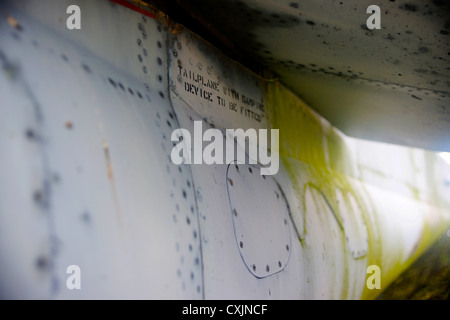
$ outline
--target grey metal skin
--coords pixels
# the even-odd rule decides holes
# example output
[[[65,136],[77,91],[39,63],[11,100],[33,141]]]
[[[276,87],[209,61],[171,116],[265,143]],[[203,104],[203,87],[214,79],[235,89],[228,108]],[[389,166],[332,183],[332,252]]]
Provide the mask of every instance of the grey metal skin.
[[[383,281],[389,282],[423,251],[449,224],[450,169],[434,155],[423,150],[385,145],[346,137],[279,83],[269,86],[267,81],[226,57],[193,33],[152,11],[132,10],[109,1],[67,0],[17,0],[0,2],[0,297],[7,299],[348,299],[373,298],[378,293],[366,287],[367,266],[380,263]],[[323,161],[305,161],[294,154],[284,154],[277,175],[263,177],[258,172],[259,165],[229,163],[209,165],[175,165],[171,158],[173,130],[183,128],[193,131],[194,121],[201,121],[205,129],[270,128],[273,123],[268,113],[269,88],[282,91],[274,97],[291,103],[280,108],[296,116],[303,111],[321,136],[322,142],[311,147],[325,156]],[[260,121],[220,106],[216,99],[208,100],[184,89],[193,79],[178,77],[181,66],[220,83],[219,92],[225,87],[238,90],[265,107],[259,109]],[[69,30],[66,25],[67,6],[77,4],[82,10],[81,30]],[[75,265],[81,270],[81,289],[70,288],[68,268]],[[346,149],[336,151],[342,159],[335,165],[332,144],[326,141],[339,141]],[[301,141],[292,146],[293,151],[308,148],[307,141]]]
[[[450,4],[446,1],[425,0],[399,1],[348,0],[342,1],[316,0],[279,0],[220,0],[216,1],[194,0],[179,0],[178,3],[224,41],[243,51],[275,72],[281,81],[320,114],[346,135],[366,139],[438,151],[450,151],[450,43]],[[366,13],[370,5],[377,5],[380,9],[380,29],[368,30],[367,21],[373,12]]]

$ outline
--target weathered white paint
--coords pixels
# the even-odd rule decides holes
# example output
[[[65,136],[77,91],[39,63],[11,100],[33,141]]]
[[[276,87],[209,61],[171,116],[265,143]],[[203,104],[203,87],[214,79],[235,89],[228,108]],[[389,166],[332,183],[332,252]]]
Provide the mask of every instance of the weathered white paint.
[[[0,112],[0,217],[0,296],[8,298],[77,299],[101,298],[204,299],[239,298],[259,299],[344,298],[355,299],[377,295],[364,290],[367,265],[380,264],[382,275],[390,280],[411,262],[410,258],[427,246],[449,222],[449,168],[435,156],[424,151],[347,138],[313,112],[299,99],[284,89],[274,96],[283,103],[273,109],[273,92],[282,85],[266,81],[222,55],[208,44],[180,26],[171,29],[167,24],[106,1],[37,1],[15,0],[0,3],[0,16],[12,16],[22,26],[20,31],[3,18],[0,22]],[[203,128],[264,128],[275,125],[274,115],[281,118],[280,135],[283,161],[279,173],[263,185],[243,175],[236,179],[241,192],[230,193],[228,165],[174,165],[170,158],[172,131],[177,128],[192,130],[194,121],[203,120]],[[187,95],[178,79],[178,58],[182,65],[202,66],[201,74],[262,102],[272,112],[261,122],[255,123],[206,100]],[[83,13],[81,30],[71,31],[65,27],[65,10],[69,4],[79,5]],[[68,290],[65,285],[69,265],[79,265],[81,273],[82,290]],[[282,265],[265,277],[251,272],[247,259]],[[320,131],[320,145],[300,135],[295,139],[295,125],[309,124]],[[234,207],[249,213],[249,219],[258,219],[258,211],[267,216],[253,225],[247,221],[237,229],[233,216]],[[244,235],[254,242],[255,252],[242,254],[239,236]],[[319,158],[302,156],[303,149],[326,154],[325,166]],[[260,235],[274,236],[270,245],[257,246]],[[272,244],[289,242],[289,248],[280,253]],[[337,150],[331,139],[342,142],[342,148]],[[273,199],[276,187],[280,189],[280,198]],[[312,116],[307,121],[300,117],[301,112]]]

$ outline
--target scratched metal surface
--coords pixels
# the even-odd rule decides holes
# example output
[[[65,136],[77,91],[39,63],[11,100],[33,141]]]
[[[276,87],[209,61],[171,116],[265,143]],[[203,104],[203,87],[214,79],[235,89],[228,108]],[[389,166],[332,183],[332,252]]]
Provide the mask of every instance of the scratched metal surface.
[[[0,23],[2,36],[0,42],[2,73],[0,78],[2,149],[0,156],[2,189],[1,196],[1,295],[12,298],[201,298],[203,293],[201,254],[199,236],[197,213],[193,214],[189,223],[177,216],[196,207],[191,174],[187,168],[172,165],[170,158],[172,128],[178,127],[169,98],[167,73],[166,32],[158,21],[104,1],[18,1],[1,3],[1,14],[11,16],[20,22],[20,30],[12,28],[4,18]],[[70,32],[59,19],[69,4],[78,4],[87,9],[83,11],[83,33]],[[81,292],[65,290],[66,267],[72,264],[80,265],[83,280]]]
[[[450,20],[450,7],[447,1],[381,1],[363,0],[330,1],[304,0],[300,1],[240,0],[178,0],[180,4],[211,31],[239,50],[243,51],[278,74],[282,82],[286,85],[335,126],[348,135],[368,139],[440,151],[450,151],[450,48],[449,44]],[[368,30],[366,26],[366,10],[369,5],[378,5],[381,10],[381,30]]]
[[[346,137],[280,83],[267,81],[229,59],[190,31],[152,13],[150,17],[107,1],[10,0],[0,3],[0,113],[0,298],[87,299],[95,298],[188,299],[301,299],[347,299],[372,298],[378,293],[366,291],[365,284],[367,264],[382,264],[383,278],[389,282],[414,260],[450,222],[448,192],[450,185],[450,169],[434,155],[423,150],[386,145]],[[282,150],[279,173],[266,179],[236,170],[227,175],[228,164],[175,166],[170,160],[172,130],[179,128],[193,129],[194,121],[201,121],[203,128],[280,128]],[[66,7],[77,3],[82,9],[82,31],[70,31],[65,28]],[[82,272],[82,290],[67,290],[66,267],[79,264]],[[200,94],[199,88],[212,92],[217,89],[236,105],[227,109],[207,94]],[[183,68],[204,77],[205,82],[183,73]],[[258,212],[269,218],[258,220]],[[249,244],[252,252],[244,252]]]
[[[195,185],[202,240],[202,253],[204,264],[203,274],[206,299],[299,299],[305,297],[305,293],[297,288],[302,287],[302,278],[297,275],[302,268],[301,248],[297,242],[291,243],[295,236],[294,223],[286,217],[274,214],[267,199],[267,194],[251,180],[246,179],[244,170],[248,170],[247,165],[239,165],[236,179],[228,177],[229,163],[209,165],[204,164],[190,166]],[[193,132],[194,121],[202,121],[204,129],[215,128],[220,129],[226,139],[225,129],[267,128],[265,113],[260,111],[261,120],[250,117],[240,112],[240,108],[249,107],[240,100],[245,95],[257,101],[264,102],[264,84],[261,78],[227,59],[216,49],[185,29],[170,38],[169,65],[171,100],[181,127]],[[212,81],[220,84],[218,91],[209,90],[228,100],[225,108],[215,99],[210,101],[189,90],[185,90],[185,84],[199,85],[188,72],[190,71],[205,77],[202,82]],[[282,167],[276,177],[288,192],[293,188]],[[265,182],[255,167],[249,179],[260,179]],[[229,109],[228,101],[236,101],[237,111]],[[279,242],[279,246],[266,247],[265,242]],[[267,177],[268,188],[273,187],[272,177]],[[293,215],[299,216],[299,208],[293,208]],[[278,223],[281,228],[273,228],[272,222]],[[250,250],[247,254],[243,254],[244,246]],[[258,241],[264,233],[266,241]],[[247,212],[239,210],[235,208],[247,208]],[[287,197],[292,204],[294,196]],[[241,191],[236,192],[232,190],[240,187]],[[237,219],[241,220],[236,231]],[[286,202],[283,209],[288,210]],[[237,149],[242,147],[235,143]],[[203,89],[211,89],[204,85]],[[234,99],[238,93],[240,98]],[[267,215],[270,219],[262,218]]]

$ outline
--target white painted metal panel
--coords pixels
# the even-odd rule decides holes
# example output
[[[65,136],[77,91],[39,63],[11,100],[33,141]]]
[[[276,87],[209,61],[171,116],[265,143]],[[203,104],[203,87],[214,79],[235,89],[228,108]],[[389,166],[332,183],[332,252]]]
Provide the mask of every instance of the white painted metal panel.
[[[172,130],[178,126],[169,100],[166,59],[166,33],[159,22],[119,6],[113,7],[106,1],[78,1],[79,6],[90,9],[82,12],[84,33],[74,36],[62,25],[51,30],[12,7],[35,10],[40,19],[50,21],[64,13],[69,1],[48,1],[49,12],[38,9],[42,2],[2,3],[2,12],[14,17],[22,27],[21,31],[12,29],[3,18],[0,24],[5,36],[0,39],[3,70],[1,80],[2,114],[11,116],[1,117],[8,125],[3,128],[1,181],[11,181],[9,188],[14,197],[2,191],[2,226],[24,236],[21,242],[8,233],[2,233],[2,269],[24,277],[1,277],[3,294],[9,297],[70,298],[197,298],[203,297],[202,266],[197,216],[195,209],[188,223],[183,215],[196,207],[192,179],[188,168],[174,166],[170,159]],[[80,291],[66,289],[66,267],[73,264],[80,265],[84,285]],[[102,35],[97,35],[103,22],[127,20],[111,34],[110,25],[103,25]],[[12,154],[17,154],[16,169],[11,166]],[[23,271],[14,273],[18,265]]]
[[[228,167],[226,180],[234,231],[238,248],[245,265],[252,274],[258,278],[264,278],[282,271],[288,263],[292,246],[289,223],[289,206],[285,199],[282,191],[273,177],[259,174],[260,167],[252,165],[240,164],[233,162]]]
[[[0,19],[0,211],[0,296],[8,298],[76,299],[80,298],[263,299],[336,298],[355,299],[375,296],[365,286],[367,264],[379,264],[387,283],[430,244],[434,235],[449,225],[449,169],[429,152],[350,139],[344,136],[279,83],[266,81],[224,56],[210,45],[180,26],[169,23],[153,13],[145,15],[107,1],[35,1],[17,0],[0,3],[0,17],[13,17],[20,27],[5,18]],[[250,173],[257,165],[241,165],[246,175],[228,163],[218,164],[174,165],[170,156],[175,142],[171,141],[172,132],[181,127],[194,133],[194,121],[200,121],[204,129],[217,128],[225,135],[225,129],[280,128],[280,170],[276,175],[263,177],[257,172]],[[69,4],[78,4],[83,10],[82,31],[68,31],[64,24],[65,10]],[[82,290],[68,290],[66,267],[74,264],[80,266],[82,273]],[[217,96],[222,94],[228,103],[223,106]]]

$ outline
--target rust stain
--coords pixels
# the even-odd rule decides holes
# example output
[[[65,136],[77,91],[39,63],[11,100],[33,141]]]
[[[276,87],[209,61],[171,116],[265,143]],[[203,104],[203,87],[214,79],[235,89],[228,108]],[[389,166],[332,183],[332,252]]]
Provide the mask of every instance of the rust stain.
[[[148,7],[148,5],[143,3],[142,1],[136,0],[132,0],[132,2],[126,1],[128,0],[109,0],[113,3],[120,5],[137,12],[145,15],[151,18],[156,19],[157,19],[157,17],[154,13],[142,8],[143,6]],[[132,3],[133,2],[137,3],[139,5],[136,5]],[[140,3],[141,6],[139,6]]]
[[[107,166],[107,174],[109,179],[111,183],[114,183],[114,178],[110,155],[109,148],[107,141],[104,138],[102,142]]]
[[[108,142],[105,137],[105,132],[103,123],[100,119],[98,126],[100,132],[102,136],[102,144],[103,152],[105,157],[106,167],[107,174],[110,185],[116,213],[116,217],[120,225],[121,223],[121,212],[116,189],[113,169],[110,150]],[[96,108],[95,112],[98,117],[100,117],[100,111]]]
[[[65,122],[65,127],[69,130],[73,129],[73,124],[72,122],[68,120],[68,121]]]
[[[148,4],[140,0],[131,0],[131,1],[146,7],[148,7]]]
[[[15,28],[15,29],[20,31],[23,30],[22,26],[20,24],[14,17],[10,16],[7,17],[7,22],[9,23],[11,27]]]
[[[173,23],[167,23],[167,27],[168,26],[171,33],[176,36],[177,35],[183,31],[185,29],[183,25],[172,22]],[[161,16],[160,19],[162,20]]]
[[[105,138],[103,138],[102,144],[106,162],[106,166],[108,179],[110,183],[112,195],[113,196],[114,204],[116,211],[116,216],[120,224],[121,220],[121,213],[117,194],[114,177],[113,170],[110,153],[109,146]]]

